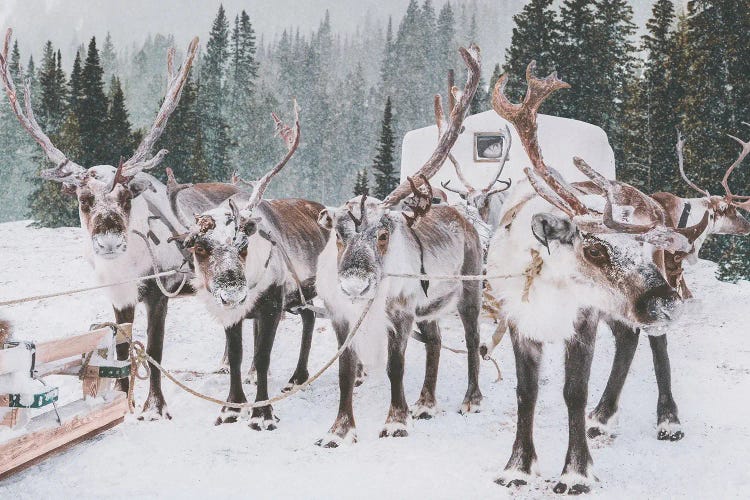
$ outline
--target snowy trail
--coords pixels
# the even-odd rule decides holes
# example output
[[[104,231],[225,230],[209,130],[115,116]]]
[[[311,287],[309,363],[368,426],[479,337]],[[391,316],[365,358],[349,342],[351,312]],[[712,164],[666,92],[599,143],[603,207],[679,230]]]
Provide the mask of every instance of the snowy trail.
[[[494,385],[495,369],[483,362],[479,380],[485,397],[482,413],[463,417],[457,413],[466,385],[465,356],[443,351],[438,386],[439,413],[433,420],[414,422],[408,439],[378,439],[388,408],[389,389],[385,374],[372,373],[354,395],[359,444],[330,451],[312,445],[331,425],[339,402],[335,366],[309,389],[275,407],[280,429],[273,432],[254,432],[243,423],[213,427],[219,408],[192,398],[164,380],[165,393],[173,421],[143,423],[128,415],[124,424],[1,483],[0,498],[92,498],[217,497],[231,494],[257,498],[475,498],[514,496],[513,492],[492,483],[509,456],[515,430],[515,372],[510,344],[506,338],[496,351],[505,379]],[[687,437],[676,443],[655,440],[656,389],[648,341],[643,335],[621,401],[619,433],[611,444],[592,446],[595,473],[600,480],[591,497],[614,498],[746,498],[750,482],[750,428],[747,423],[750,388],[750,349],[744,339],[750,317],[750,283],[724,284],[713,279],[714,265],[703,261],[688,270],[688,282],[699,301],[669,330],[674,392]],[[76,229],[29,229],[25,223],[0,224],[0,300],[93,284],[93,272],[80,256],[81,232]],[[535,439],[542,477],[531,487],[514,494],[523,498],[554,497],[551,488],[561,469],[567,442],[566,412],[562,396],[562,346],[548,346],[536,416]],[[224,349],[224,333],[204,312],[199,302],[191,298],[172,301],[167,319],[164,363],[168,368],[208,371],[215,369]],[[40,340],[83,331],[92,323],[112,319],[111,306],[95,292],[3,309],[0,315],[12,321],[17,338]],[[270,392],[277,394],[294,369],[299,348],[300,322],[292,315],[282,322],[272,354]],[[588,405],[593,408],[606,382],[613,351],[612,335],[604,328],[598,337]],[[424,348],[413,340],[407,349],[406,390],[410,402],[417,400],[424,369]],[[316,371],[335,351],[335,338],[327,320],[317,322],[309,370]],[[211,375],[193,379],[180,375],[197,389],[224,398],[228,389],[227,375]],[[464,338],[457,317],[443,320],[444,343],[461,347]],[[135,328],[136,337],[144,338],[144,316],[139,308]],[[136,400],[143,402],[148,387],[140,382]],[[482,338],[489,336],[493,326],[484,321]],[[245,387],[250,398],[255,388]]]

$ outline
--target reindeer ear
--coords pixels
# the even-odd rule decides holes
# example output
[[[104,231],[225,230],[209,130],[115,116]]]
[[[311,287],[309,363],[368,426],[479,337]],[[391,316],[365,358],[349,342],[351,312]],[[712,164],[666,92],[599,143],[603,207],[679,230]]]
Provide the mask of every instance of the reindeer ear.
[[[569,218],[547,213],[537,213],[532,217],[531,230],[536,239],[546,247],[548,247],[548,242],[555,240],[565,244],[571,244],[576,233],[576,228]]]
[[[331,230],[333,226],[333,219],[328,209],[326,208],[321,210],[318,217],[317,221],[320,226],[325,229]]]
[[[148,179],[142,178],[133,177],[127,185],[128,188],[132,194],[133,198],[137,197],[149,190],[156,193],[156,189]]]

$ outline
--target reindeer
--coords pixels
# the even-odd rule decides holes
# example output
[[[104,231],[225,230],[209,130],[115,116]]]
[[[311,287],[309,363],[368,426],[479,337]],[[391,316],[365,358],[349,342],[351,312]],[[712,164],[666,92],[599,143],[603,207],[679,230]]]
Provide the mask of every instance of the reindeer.
[[[687,184],[704,196],[699,198],[682,198],[666,192],[655,193],[650,196],[662,206],[666,214],[667,226],[675,228],[682,228],[689,224],[697,224],[703,228],[695,239],[692,250],[687,253],[680,252],[656,254],[656,262],[662,266],[662,271],[670,285],[678,290],[683,299],[691,299],[692,295],[685,282],[683,274],[683,261],[695,262],[703,242],[710,234],[750,235],[750,223],[737,209],[750,210],[749,197],[733,195],[728,184],[729,176],[750,152],[750,144],[733,137],[743,147],[739,157],[726,171],[721,183],[725,191],[725,196],[712,195],[692,182],[685,174],[683,156],[684,140],[678,132],[676,149],[680,174]],[[616,352],[609,380],[598,404],[588,415],[588,435],[592,438],[612,435],[618,409],[619,398],[637,346],[640,331],[610,319],[607,323],[616,336]],[[667,335],[665,331],[657,332],[647,330],[652,354],[658,390],[657,409],[657,440],[677,441],[684,437],[677,406],[672,395],[670,363],[667,348]]]
[[[461,48],[460,53],[468,69],[467,81],[462,94],[452,88],[458,102],[451,110],[448,124],[431,156],[414,177],[402,183],[382,201],[364,196],[352,199],[339,208],[327,208],[320,212],[319,223],[330,231],[330,237],[318,260],[317,280],[319,293],[329,311],[338,342],[341,346],[369,303],[369,311],[359,334],[339,358],[339,378],[340,400],[338,414],[327,435],[316,443],[327,448],[357,441],[352,401],[357,355],[372,363],[381,354],[387,341],[387,372],[391,385],[391,404],[381,436],[406,437],[410,416],[403,389],[404,353],[415,320],[426,341],[427,358],[424,384],[413,414],[417,418],[429,418],[435,414],[435,389],[440,351],[440,332],[437,321],[439,316],[457,307],[464,326],[469,362],[469,386],[462,405],[462,412],[478,411],[482,397],[478,384],[478,317],[481,304],[481,286],[479,282],[432,282],[387,277],[392,273],[422,274],[435,272],[477,275],[482,271],[482,250],[476,230],[455,208],[442,205],[431,206],[433,194],[427,180],[442,166],[459,134],[465,113],[476,91],[480,72],[479,48],[473,45],[468,50]],[[405,202],[406,211],[394,208],[411,193],[415,196]]]
[[[673,315],[680,296],[668,284],[647,251],[654,247],[671,251],[689,251],[692,246],[684,231],[665,227],[663,210],[651,199],[636,189],[623,183],[601,184],[606,196],[577,194],[558,172],[545,164],[537,139],[537,110],[544,100],[557,90],[569,87],[554,74],[542,79],[535,77],[533,61],[526,70],[527,92],[522,104],[513,104],[503,95],[508,75],[500,76],[493,93],[493,106],[498,114],[513,124],[532,164],[524,170],[528,180],[517,187],[504,209],[508,222],[501,225],[491,242],[488,257],[488,274],[503,273],[518,277],[491,280],[492,287],[502,301],[507,318],[516,362],[518,415],[516,436],[510,459],[496,483],[507,486],[523,486],[535,472],[536,456],[533,440],[533,418],[537,395],[540,363],[544,342],[561,341],[565,343],[565,380],[563,394],[568,409],[569,441],[562,477],[553,489],[557,493],[588,493],[593,478],[591,457],[586,440],[585,408],[597,326],[602,315],[612,315],[627,324],[659,324]],[[633,207],[629,223],[615,219],[615,207]]]
[[[285,311],[300,312],[303,326],[303,339],[298,367],[290,382],[290,386],[303,383],[308,378],[307,361],[316,313],[303,307],[315,296],[316,259],[325,246],[328,233],[317,225],[317,216],[324,206],[307,200],[295,199],[263,200],[262,196],[273,178],[286,164],[297,149],[300,139],[300,125],[295,101],[295,129],[286,126],[274,115],[278,130],[289,150],[281,161],[254,184],[252,192],[239,192],[217,207],[199,215],[183,245],[191,252],[196,276],[193,283],[209,313],[221,323],[225,329],[230,376],[229,403],[243,403],[247,401],[242,385],[241,369],[242,351],[242,320],[254,319],[255,342],[254,365],[257,370],[256,402],[268,399],[267,378],[271,352],[277,328]],[[273,430],[278,427],[271,405],[253,409],[249,426],[256,430]],[[215,424],[238,422],[241,413],[237,408],[224,407]]]
[[[11,108],[23,127],[41,147],[48,159],[55,167],[41,172],[42,178],[74,187],[78,201],[81,226],[88,236],[83,250],[86,258],[93,267],[97,281],[103,284],[124,281],[148,275],[163,269],[179,267],[184,258],[177,246],[166,243],[180,225],[168,208],[165,185],[143,171],[157,166],[168,152],[163,149],[150,159],[150,152],[166,126],[168,118],[175,110],[198,48],[198,39],[194,38],[189,45],[185,60],[176,73],[173,66],[174,48],[167,51],[168,83],[164,101],[150,130],[146,133],[132,157],[117,166],[99,165],[87,169],[71,160],[55,146],[39,125],[33,113],[29,82],[24,85],[25,112],[21,107],[8,63],[8,51],[12,30],[8,28],[0,58],[0,73]],[[133,322],[136,304],[141,301],[145,303],[147,315],[148,354],[158,361],[162,358],[165,316],[167,311],[167,298],[159,288],[174,290],[179,286],[179,279],[169,278],[164,285],[153,280],[109,287],[104,292],[112,303],[116,322]],[[171,418],[162,394],[160,372],[152,365],[148,397],[140,419]],[[213,206],[231,194],[221,185],[208,184],[194,188],[202,193],[203,201]],[[149,236],[150,240],[165,243],[157,246],[154,256],[160,269],[155,269],[146,242],[130,234],[135,232]],[[127,359],[127,346],[118,346],[118,358]],[[126,379],[119,388],[127,390]],[[162,216],[159,222],[152,220],[154,216]]]

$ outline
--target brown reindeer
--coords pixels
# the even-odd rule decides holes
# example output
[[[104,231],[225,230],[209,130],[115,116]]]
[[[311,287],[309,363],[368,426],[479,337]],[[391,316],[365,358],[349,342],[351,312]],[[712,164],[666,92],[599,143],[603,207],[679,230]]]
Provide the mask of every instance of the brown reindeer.
[[[684,198],[665,192],[656,193],[650,196],[665,210],[667,226],[677,228],[691,224],[700,229],[690,252],[656,252],[655,258],[669,284],[685,299],[693,298],[684,278],[683,262],[695,260],[705,239],[711,234],[750,235],[750,223],[738,209],[750,210],[749,197],[733,195],[728,185],[730,175],[750,153],[750,144],[733,137],[743,147],[738,157],[726,170],[722,182],[725,196],[712,195],[692,182],[685,173],[683,161],[684,139],[678,134],[677,147],[678,165],[681,175],[688,185],[705,196],[698,198]],[[637,346],[640,330],[614,321],[607,321],[616,338],[616,352],[609,380],[597,406],[589,415],[588,431],[589,437],[612,436],[618,410],[619,398]],[[651,334],[647,328],[658,389],[657,408],[657,440],[679,441],[684,435],[671,388],[671,370],[667,347],[667,334],[663,332]]]

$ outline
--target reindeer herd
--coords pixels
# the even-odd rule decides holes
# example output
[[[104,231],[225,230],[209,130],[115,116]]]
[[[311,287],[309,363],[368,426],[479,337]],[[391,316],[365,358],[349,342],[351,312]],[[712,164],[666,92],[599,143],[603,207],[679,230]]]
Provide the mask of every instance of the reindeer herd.
[[[711,195],[690,181],[684,171],[681,136],[677,144],[679,171],[701,197],[686,199],[667,193],[647,195],[627,184],[602,177],[580,157],[570,159],[590,180],[570,184],[544,160],[537,136],[537,112],[544,99],[569,86],[554,75],[537,79],[532,61],[527,70],[527,92],[521,104],[511,103],[504,95],[507,76],[499,78],[491,99],[496,112],[514,127],[529,160],[524,181],[514,184],[499,179],[511,146],[509,128],[496,177],[486,188],[473,188],[451,152],[480,80],[481,62],[478,46],[459,50],[468,72],[463,90],[452,86],[447,117],[439,95],[434,99],[439,142],[422,167],[381,201],[363,194],[334,208],[304,199],[263,199],[266,189],[299,147],[301,134],[299,110],[294,102],[294,124],[288,127],[274,114],[277,132],[288,148],[284,157],[257,182],[179,184],[169,168],[166,185],[144,171],[157,167],[168,151],[151,153],[179,99],[199,46],[196,38],[189,44],[183,64],[175,71],[173,49],[167,53],[167,92],[153,124],[131,158],[114,165],[80,166],[55,147],[34,117],[28,82],[21,103],[10,70],[7,54],[11,33],[8,29],[0,59],[0,73],[13,113],[54,165],[40,176],[75,189],[82,227],[88,236],[84,251],[100,284],[119,282],[169,269],[190,269],[191,281],[180,275],[106,288],[118,323],[133,322],[136,304],[143,301],[147,316],[147,353],[161,363],[168,302],[177,295],[194,294],[225,331],[230,403],[246,403],[242,372],[243,320],[253,319],[253,363],[251,374],[257,385],[255,401],[268,400],[268,373],[275,333],[286,312],[301,315],[302,337],[298,364],[285,390],[304,383],[309,377],[307,365],[316,316],[312,301],[317,296],[324,306],[341,347],[364,314],[360,330],[339,358],[339,411],[332,425],[318,444],[329,449],[357,441],[352,392],[364,377],[364,367],[383,359],[391,386],[391,400],[381,437],[407,437],[412,420],[436,416],[436,389],[441,347],[440,317],[457,312],[464,328],[467,356],[467,388],[460,412],[478,412],[483,400],[478,378],[480,354],[487,356],[508,330],[516,362],[517,427],[510,458],[496,483],[521,488],[537,473],[533,426],[543,346],[554,341],[565,343],[564,399],[568,410],[569,444],[556,493],[587,493],[594,479],[588,440],[612,432],[620,396],[642,328],[650,337],[659,394],[657,408],[658,439],[675,441],[683,437],[671,387],[666,335],[661,327],[674,318],[683,300],[692,297],[683,279],[683,261],[694,261],[708,234],[750,234],[750,224],[739,210],[750,210],[750,197],[732,194],[727,180],[750,151],[750,144],[737,139],[743,151],[723,177],[724,196]],[[615,336],[616,353],[607,386],[596,408],[587,415],[588,383],[598,324],[604,321]],[[426,349],[425,379],[418,401],[410,409],[404,393],[405,350],[415,324]],[[171,418],[162,392],[160,372],[152,368],[148,396],[139,419]],[[448,159],[464,187],[442,186],[460,195],[464,203],[453,206],[429,182]],[[479,345],[480,310],[491,301],[499,324],[491,342]],[[270,405],[252,409],[250,428],[273,431],[278,422]],[[216,424],[236,422],[244,416],[236,407],[223,407]],[[430,275],[456,275],[456,279],[429,280]],[[487,272],[489,284],[474,278]],[[127,345],[117,356],[127,358]]]

